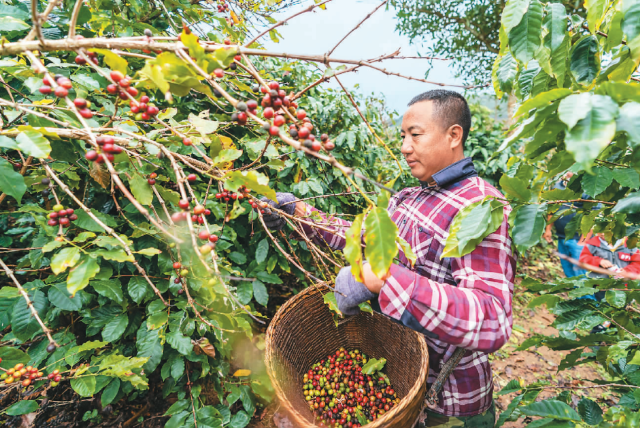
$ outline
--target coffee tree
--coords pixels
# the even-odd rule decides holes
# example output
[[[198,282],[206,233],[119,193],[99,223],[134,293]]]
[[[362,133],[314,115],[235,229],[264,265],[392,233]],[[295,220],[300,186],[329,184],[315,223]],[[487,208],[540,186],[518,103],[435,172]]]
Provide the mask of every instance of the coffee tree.
[[[116,2],[104,1],[50,2],[44,7],[36,1],[0,6],[0,119],[1,247],[0,266],[5,275],[0,292],[0,369],[0,395],[8,417],[37,412],[36,418],[52,415],[48,402],[69,387],[80,397],[97,397],[82,419],[98,422],[123,400],[177,398],[167,411],[167,426],[246,426],[259,404],[271,399],[271,386],[261,364],[264,337],[261,333],[272,287],[294,290],[297,283],[329,286],[345,260],[308,240],[299,228],[313,219],[293,217],[281,212],[288,225],[287,233],[267,231],[261,216],[267,208],[261,197],[275,200],[277,190],[291,191],[328,213],[355,217],[355,225],[365,224],[366,257],[380,276],[388,269],[399,248],[411,252],[385,210],[389,195],[409,177],[398,160],[398,148],[389,149],[386,124],[376,100],[322,87],[322,83],[358,69],[368,67],[393,75],[377,63],[386,58],[399,58],[397,51],[371,59],[339,59],[326,54],[315,55],[264,51],[259,42],[265,35],[277,40],[279,23],[268,15],[292,2]],[[360,235],[350,234],[347,262],[360,267]],[[251,23],[264,19],[272,25],[259,33]],[[325,7],[326,0],[295,15]],[[59,411],[55,418],[74,417]]]
[[[567,236],[601,232],[610,243],[628,236],[627,246],[636,247],[640,220],[638,160],[640,91],[635,74],[640,58],[640,2],[632,0],[616,1],[601,0],[585,1],[586,19],[568,13],[561,2],[544,3],[537,0],[508,0],[502,15],[500,34],[500,51],[493,67],[493,85],[498,96],[514,93],[520,104],[514,116],[513,128],[500,149],[505,149],[518,140],[524,140],[523,153],[510,159],[508,172],[501,177],[499,184],[514,209],[510,219],[514,244],[521,253],[539,242],[546,223],[573,212],[577,214],[568,225]],[[596,279],[570,278],[547,285],[525,277],[522,284],[532,292],[541,294],[530,303],[532,307],[545,304],[557,316],[554,325],[559,331],[558,337],[535,335],[520,346],[520,350],[543,345],[553,350],[571,350],[560,365],[559,370],[590,362],[598,363],[606,373],[607,381],[581,379],[566,387],[544,381],[526,386],[513,380],[499,394],[517,393],[509,408],[501,414],[498,426],[509,420],[539,418],[529,426],[581,426],[624,427],[639,426],[640,377],[638,286],[636,275],[622,273],[614,277]],[[490,216],[504,200],[491,200],[470,207],[458,218],[458,224],[477,225],[473,231],[470,226],[450,235],[451,251],[464,254],[474,247],[473,242],[493,230],[489,221],[485,231],[476,224]],[[604,411],[596,401],[584,397],[572,408],[572,394],[592,389],[611,391],[620,395],[619,405]],[[565,190],[554,189],[556,182],[568,171],[575,172]],[[559,394],[551,399],[535,401],[542,389],[555,389]],[[560,205],[582,202],[582,207],[559,212]],[[608,270],[586,265],[589,270],[609,275]],[[597,291],[605,295],[601,302],[592,297]],[[594,327],[610,325],[608,329]]]

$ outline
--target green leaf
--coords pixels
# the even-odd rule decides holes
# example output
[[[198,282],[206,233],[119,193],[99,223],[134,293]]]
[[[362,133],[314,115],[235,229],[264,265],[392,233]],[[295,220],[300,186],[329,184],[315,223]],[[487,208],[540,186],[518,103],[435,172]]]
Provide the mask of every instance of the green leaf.
[[[66,283],[58,283],[51,287],[48,292],[48,298],[51,303],[55,306],[61,309],[68,311],[79,311],[82,307],[82,300],[80,297],[72,298],[71,297],[66,287]]]
[[[567,125],[569,129],[572,129],[578,122],[586,117],[590,112],[592,104],[592,93],[579,93],[568,96],[561,101],[558,107],[558,118]]]
[[[123,296],[122,287],[120,282],[117,278],[113,278],[109,280],[99,281],[91,281],[90,284],[97,293],[103,296],[113,300],[119,303],[123,303]]]
[[[376,359],[371,357],[367,362],[367,363],[363,365],[362,369],[362,373],[369,375],[374,373],[383,369],[387,361],[385,358]]]
[[[100,270],[100,266],[96,260],[88,256],[83,256],[80,262],[76,267],[72,269],[67,280],[67,289],[73,297],[80,290],[84,289],[89,283],[90,279],[94,277]]]
[[[150,330],[154,330],[159,328],[168,322],[169,314],[164,311],[153,314],[147,320],[147,326]]]
[[[618,201],[612,212],[616,212],[632,214],[635,213],[640,212],[640,192],[630,193],[627,197]]]
[[[267,176],[255,171],[234,171],[226,175],[228,176],[225,182],[225,188],[232,191],[236,191],[243,185],[255,192],[263,195],[276,202],[277,202],[275,191],[268,186],[269,180]]]
[[[193,346],[190,338],[185,336],[179,332],[171,332],[166,335],[167,342],[176,350],[183,355],[188,355],[192,352]]]
[[[34,400],[21,400],[9,406],[6,410],[6,414],[10,416],[18,416],[23,415],[37,411],[39,407],[38,403]],[[0,25],[2,25],[1,21]]]
[[[359,408],[356,408],[355,413],[357,419],[359,424],[362,426],[364,426],[368,424],[368,420],[367,419]]]
[[[503,11],[501,21],[503,27],[507,33],[513,28],[517,26],[521,21],[526,12],[529,6],[529,0],[508,0]]]
[[[216,131],[218,128],[219,122],[215,121],[208,120],[194,115],[195,114],[189,114],[189,121],[203,137]]]
[[[542,24],[543,8],[541,3],[537,0],[531,0],[528,9],[517,26],[513,27],[509,32],[509,43],[513,56],[518,60],[526,64],[534,58],[536,52],[540,46],[542,41]]]
[[[631,168],[624,168],[620,169],[615,169],[612,171],[614,179],[623,187],[627,187],[631,189],[636,189],[640,188],[640,177],[636,170]]]
[[[148,298],[150,289],[146,280],[144,277],[137,276],[131,278],[128,284],[128,292],[134,302],[139,303],[143,301],[143,299]]]
[[[108,49],[100,49],[92,48],[87,50],[91,52],[95,52],[99,54],[104,56],[104,62],[108,65],[110,69],[119,71],[126,75],[128,74],[128,64],[126,60],[119,55],[115,53]]]
[[[11,16],[4,16],[0,18],[0,32],[21,31],[25,31],[31,27],[22,20],[18,19]]]
[[[552,418],[564,420],[570,420],[579,422],[581,419],[578,413],[569,406],[563,402],[555,400],[543,400],[545,401],[536,402],[519,408],[520,412],[525,415],[530,416],[552,417]]]
[[[545,224],[545,215],[546,209],[545,205],[532,204],[520,207],[516,214],[512,236],[513,240],[516,245],[524,248],[528,248],[537,244],[540,240]]]
[[[132,262],[135,260],[133,256],[128,255],[123,249],[117,248],[119,249],[107,250],[103,249],[99,249],[90,254],[95,258],[100,256],[107,260],[111,260],[119,262]]]
[[[578,411],[584,422],[590,425],[599,425],[603,420],[603,412],[601,408],[593,401],[587,398],[582,398],[578,404]]]
[[[378,278],[382,278],[388,271],[398,253],[398,249],[395,242],[398,235],[398,230],[397,226],[390,218],[387,210],[377,207],[371,209],[364,222],[366,227],[365,238],[365,256],[371,267],[373,272]]]
[[[19,148],[16,142],[12,139],[8,137],[0,135],[0,147],[6,148],[14,150],[18,150]]]
[[[277,275],[268,273],[263,271],[261,271],[256,274],[257,278],[263,282],[274,284],[282,284],[282,280]]]
[[[244,428],[249,424],[250,420],[250,418],[248,414],[244,411],[240,411],[234,415],[231,419],[229,426],[229,428]]]
[[[410,245],[406,240],[400,236],[399,235],[396,239],[396,243],[399,245],[401,250],[404,254],[407,259],[411,264],[413,267],[417,259],[417,257]]]
[[[531,191],[527,189],[528,184],[523,180],[516,177],[510,177],[504,173],[499,182],[501,189],[508,195],[520,200],[520,201],[527,202],[531,199]]]
[[[266,286],[262,282],[258,280],[254,280],[252,283],[253,289],[253,294],[256,301],[263,306],[267,306],[269,295]]]
[[[162,251],[156,248],[147,248],[135,252],[138,254],[141,254],[152,257],[152,256],[157,255],[162,253]]]
[[[551,103],[558,100],[566,97],[572,93],[571,89],[565,88],[557,88],[550,91],[543,92],[532,98],[523,103],[517,111],[515,117],[519,116],[530,111],[530,110],[537,109],[548,106]]]
[[[29,355],[17,348],[14,348],[7,345],[0,347],[0,357],[2,360],[0,363],[0,367],[7,369],[13,368],[17,364],[28,364],[31,358]]]
[[[82,397],[89,397],[93,395],[95,391],[96,387],[96,377],[92,375],[86,375],[81,377],[71,379],[71,386],[75,392]]]
[[[513,379],[499,391],[497,395],[500,396],[508,394],[519,391],[523,388],[520,384],[519,380],[515,379]]]
[[[640,103],[634,102],[628,102],[619,108],[619,116],[617,120],[617,130],[626,132],[629,138],[632,147],[636,147],[640,146]]]
[[[151,205],[153,201],[153,191],[147,180],[138,174],[133,174],[130,183],[130,187],[131,191],[136,199],[143,205]]]
[[[263,238],[258,244],[256,248],[255,258],[256,262],[256,263],[260,264],[264,262],[266,259],[268,255],[269,247],[269,242],[267,238]]]
[[[590,86],[595,80],[600,71],[601,65],[600,53],[598,39],[592,35],[590,36],[585,36],[575,43],[570,53],[570,70],[577,83],[586,86]]]
[[[567,35],[564,40],[560,46],[556,50],[552,52],[550,60],[551,69],[554,77],[556,77],[558,86],[564,86],[564,82],[567,69],[567,65],[569,54],[571,47],[571,38]]]
[[[95,222],[85,211],[78,210],[74,213],[79,217],[76,221],[73,222],[73,225],[82,229],[88,230],[94,232],[104,232],[104,229]],[[110,227],[115,227],[118,225],[111,215],[104,214],[94,209],[91,209],[92,214],[93,214],[100,220],[105,224]]]
[[[611,169],[602,166],[593,168],[593,175],[589,174],[584,175],[581,182],[583,190],[590,196],[595,197],[599,195],[609,187],[613,181],[614,175]]]
[[[119,391],[121,381],[117,378],[113,378],[111,381],[103,391],[101,395],[101,403],[103,407],[107,406],[107,405],[111,404],[116,397]]]
[[[512,91],[515,80],[518,70],[518,65],[515,59],[511,54],[512,53],[507,52],[501,60],[497,70],[496,75],[497,81],[501,90],[506,93],[510,93]]]
[[[631,51],[632,58],[635,62],[637,67],[638,60],[640,57],[640,3],[634,2],[625,2],[625,7],[628,3],[633,5],[625,11],[624,19],[622,25],[623,32],[627,37],[627,44]]]
[[[550,3],[546,5],[547,14],[544,20],[544,25],[548,32],[548,36],[550,40],[549,47],[553,53],[562,46],[567,32],[567,20],[568,18],[565,6],[561,3]]]
[[[58,274],[64,272],[67,268],[75,266],[80,259],[81,256],[79,248],[74,246],[65,248],[56,253],[51,260],[51,268],[54,274]]]
[[[599,95],[592,95],[592,106],[587,115],[577,123],[575,127],[568,132],[565,139],[565,143],[568,151],[573,155],[575,160],[584,168],[589,170],[593,162],[599,154],[612,140],[616,131],[616,124],[615,119],[618,113],[618,106],[610,97]]]
[[[340,315],[342,315],[342,314],[338,307],[336,298],[334,292],[330,292],[323,295],[323,302],[327,305],[331,311],[336,313]]]
[[[627,295],[624,291],[608,290],[605,294],[605,300],[612,306],[617,308],[621,308],[625,307]]]
[[[140,357],[148,357],[149,359],[144,366],[144,369],[149,372],[153,371],[157,367],[161,360],[163,353],[163,346],[159,336],[160,330],[148,330],[146,324],[142,324],[138,330],[136,336],[137,341],[136,346],[138,351],[137,356]]]
[[[16,138],[19,149],[28,156],[32,156],[38,158],[47,158],[52,150],[49,142],[41,133],[33,131],[22,131]]]
[[[103,340],[109,342],[113,342],[120,338],[125,331],[128,324],[128,318],[126,314],[121,314],[109,320],[102,330],[102,336]]]
[[[524,395],[518,395],[510,402],[505,411],[501,412],[498,420],[494,428],[499,428],[503,426],[505,422],[509,419],[522,400]]]
[[[155,188],[163,199],[167,202],[171,203],[175,205],[178,205],[180,198],[181,200],[180,194],[175,191],[168,189],[165,188],[156,184]]]
[[[241,304],[246,305],[250,302],[253,297],[253,288],[252,284],[246,281],[242,281],[237,287],[236,294]]]
[[[21,298],[14,304],[11,318],[12,332],[18,339],[24,342],[30,339],[36,332],[41,332],[41,328],[39,324],[28,307],[26,301]],[[48,301],[43,292],[39,290],[28,293],[34,308],[40,317],[43,318],[48,307]],[[29,289],[29,283],[24,284],[25,289]]]
[[[12,164],[7,161],[3,158],[0,158],[0,189],[6,194],[15,198],[19,204],[21,204],[21,200],[27,189],[24,181],[24,177],[18,172],[14,170]]]
[[[343,252],[347,261],[351,266],[351,272],[355,279],[360,282],[364,282],[362,270],[362,262],[363,260],[361,242],[362,226],[364,218],[364,214],[360,214],[356,216],[351,225],[345,232],[346,242]]]
[[[488,200],[473,203],[459,211],[451,224],[443,252],[440,258],[449,257],[462,257],[472,252],[481,241],[485,239],[488,235],[496,231],[499,226],[502,222],[504,217],[504,205],[496,200]]]
[[[527,307],[530,308],[534,308],[542,305],[546,305],[549,310],[556,306],[561,300],[561,298],[555,295],[549,294],[538,296],[531,300]]]
[[[227,163],[235,160],[242,156],[243,152],[242,150],[232,149],[225,149],[220,151],[220,152],[212,161],[214,167],[218,165]]]
[[[608,0],[585,0],[585,7],[587,10],[587,21],[589,29],[591,34],[595,34],[598,29],[599,29],[605,15],[609,2]]]

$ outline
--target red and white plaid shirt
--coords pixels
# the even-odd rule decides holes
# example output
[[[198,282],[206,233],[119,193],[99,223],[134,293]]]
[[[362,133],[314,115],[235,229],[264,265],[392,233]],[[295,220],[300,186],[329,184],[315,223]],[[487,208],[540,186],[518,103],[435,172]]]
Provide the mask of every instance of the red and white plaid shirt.
[[[415,267],[410,269],[410,264],[401,251],[398,257],[400,263],[391,266],[390,275],[382,289],[378,301],[382,312],[425,335],[430,351],[429,384],[433,381],[458,346],[468,350],[443,386],[435,412],[448,416],[469,416],[483,413],[491,406],[493,389],[492,372],[487,355],[501,348],[509,339],[512,329],[512,299],[516,262],[511,249],[511,239],[508,233],[508,215],[511,209],[506,206],[503,221],[498,230],[488,236],[469,254],[461,258],[441,258],[450,224],[459,210],[490,195],[503,198],[502,194],[482,179],[477,177],[468,158],[449,167],[445,182],[432,187],[418,187],[406,188],[391,198],[388,209],[392,219],[398,226],[400,236],[410,244],[417,257]],[[332,249],[343,249],[346,239],[332,233],[306,227],[305,232],[318,243],[327,243]],[[350,223],[344,220],[328,218],[322,213],[323,219],[335,224],[335,231],[343,236]],[[459,167],[461,163],[466,163],[466,175]],[[308,212],[317,210],[309,207]],[[469,174],[469,164],[473,173]]]

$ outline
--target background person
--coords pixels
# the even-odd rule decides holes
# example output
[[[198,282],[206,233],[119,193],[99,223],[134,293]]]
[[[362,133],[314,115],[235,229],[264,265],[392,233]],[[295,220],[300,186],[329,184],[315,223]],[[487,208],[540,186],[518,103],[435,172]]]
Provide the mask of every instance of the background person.
[[[430,357],[428,382],[432,383],[458,346],[467,351],[444,385],[435,408],[424,411],[419,426],[493,428],[495,421],[492,373],[487,355],[499,349],[509,340],[512,329],[512,296],[516,262],[512,253],[507,221],[510,207],[505,207],[504,218],[497,230],[489,235],[469,254],[460,258],[441,258],[451,221],[461,209],[488,196],[503,197],[496,189],[478,177],[471,159],[464,157],[463,148],[471,126],[471,116],[466,100],[458,92],[435,90],[421,94],[412,100],[403,118],[401,136],[403,141],[401,150],[414,176],[421,182],[421,186],[404,189],[390,199],[388,210],[402,237],[411,245],[417,259],[414,269],[401,252],[385,278],[377,278],[368,264],[364,264],[364,283],[358,282],[351,273],[351,267],[343,267],[336,279],[338,308],[346,315],[358,313],[360,303],[376,298],[382,312],[426,336]],[[335,233],[343,234],[351,223],[336,218],[334,233],[305,226],[305,233],[317,243],[325,243],[336,250],[344,248],[346,240]],[[278,203],[264,199],[275,207],[297,216],[310,215],[314,208],[302,202],[284,205],[297,199],[291,193],[278,193]],[[270,228],[282,228],[285,221],[276,214],[267,214],[264,220]]]

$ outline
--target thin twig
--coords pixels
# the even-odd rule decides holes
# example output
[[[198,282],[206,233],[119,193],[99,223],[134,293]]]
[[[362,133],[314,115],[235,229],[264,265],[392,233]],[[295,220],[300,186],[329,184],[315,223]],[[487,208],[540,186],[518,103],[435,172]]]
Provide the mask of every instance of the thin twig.
[[[330,56],[341,43],[351,34],[356,30],[368,19],[380,8],[386,4],[388,0],[384,0],[383,2],[378,5],[375,9],[368,14],[353,28],[331,49],[326,53],[326,56]]]

